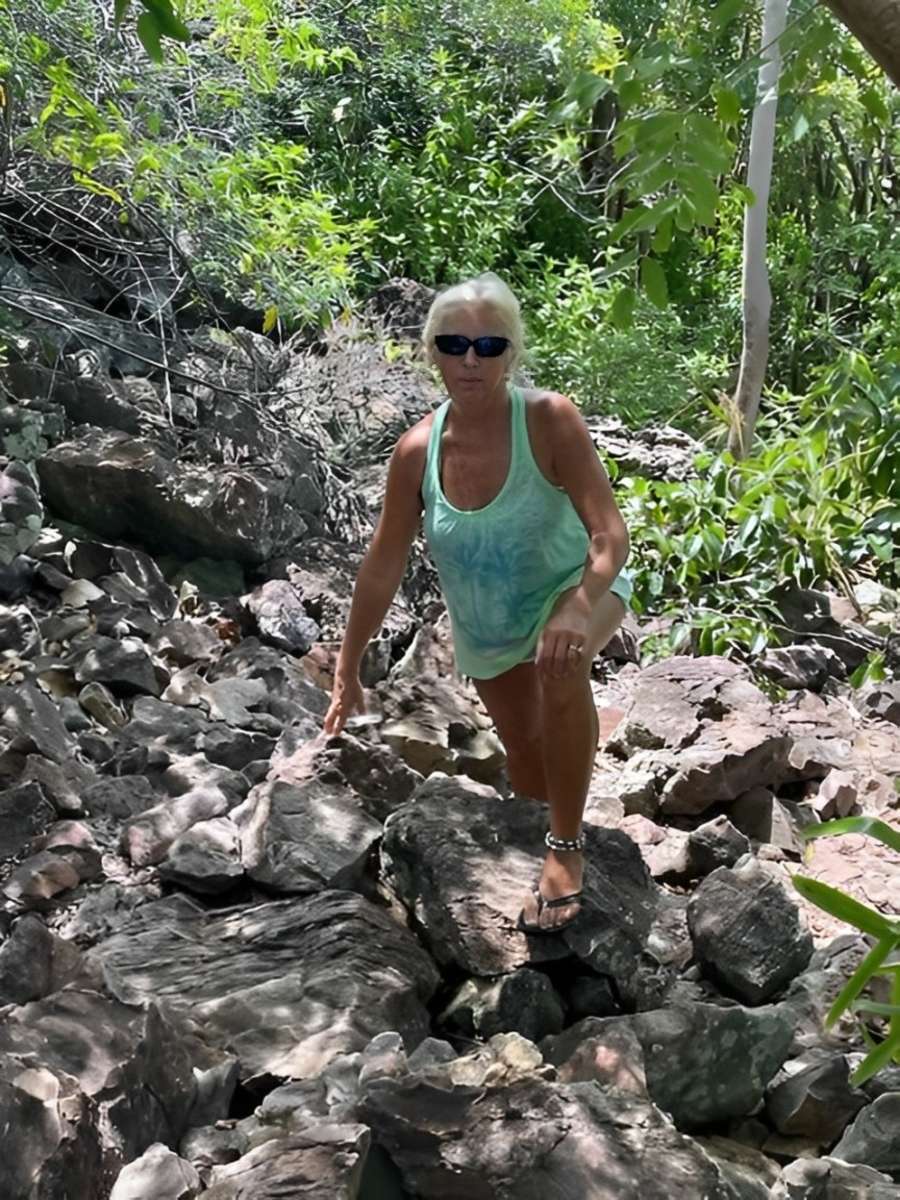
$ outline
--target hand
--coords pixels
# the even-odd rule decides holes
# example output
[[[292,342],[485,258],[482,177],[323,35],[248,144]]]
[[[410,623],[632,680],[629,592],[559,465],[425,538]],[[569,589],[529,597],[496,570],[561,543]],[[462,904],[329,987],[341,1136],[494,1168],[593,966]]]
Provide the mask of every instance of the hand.
[[[544,627],[538,640],[535,660],[538,671],[551,678],[564,678],[575,673],[581,666],[585,655],[590,611],[583,601],[572,598],[567,600],[554,611]],[[570,647],[579,647],[581,651],[577,652]]]
[[[324,732],[329,735],[341,733],[348,718],[356,712],[365,713],[365,699],[363,689],[357,672],[344,672],[338,671],[335,676],[330,707],[326,714],[323,725]]]

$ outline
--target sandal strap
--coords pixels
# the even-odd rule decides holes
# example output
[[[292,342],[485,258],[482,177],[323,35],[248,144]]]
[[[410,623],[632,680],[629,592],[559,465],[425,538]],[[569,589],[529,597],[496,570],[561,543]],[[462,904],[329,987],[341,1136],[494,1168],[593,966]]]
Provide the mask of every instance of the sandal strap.
[[[545,908],[553,909],[563,907],[581,901],[583,894],[583,890],[569,895],[550,899],[545,897],[541,891],[538,885],[532,886],[532,892],[538,900],[539,911]]]

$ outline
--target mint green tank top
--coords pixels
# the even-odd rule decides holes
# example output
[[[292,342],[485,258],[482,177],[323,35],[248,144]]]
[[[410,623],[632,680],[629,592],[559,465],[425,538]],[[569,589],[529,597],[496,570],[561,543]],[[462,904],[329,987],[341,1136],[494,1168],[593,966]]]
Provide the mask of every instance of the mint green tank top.
[[[511,460],[507,477],[497,496],[481,509],[459,510],[446,499],[441,484],[441,437],[450,401],[445,401],[435,414],[429,440],[422,487],[425,536],[439,576],[451,623],[457,669],[462,675],[489,679],[533,657],[540,633],[560,593],[582,581],[590,538],[566,491],[549,483],[534,460],[527,429],[524,395],[519,388],[510,388]],[[633,588],[623,571],[610,588],[627,604]]]

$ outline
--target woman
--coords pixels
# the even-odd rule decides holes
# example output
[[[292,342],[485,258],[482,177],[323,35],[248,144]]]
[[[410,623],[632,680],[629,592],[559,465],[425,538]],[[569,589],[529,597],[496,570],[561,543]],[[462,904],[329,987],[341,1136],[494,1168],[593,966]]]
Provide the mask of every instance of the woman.
[[[348,624],[337,661],[332,701],[323,725],[327,733],[339,733],[351,713],[365,711],[358,665],[371,636],[378,630],[401,580],[421,516],[448,608],[458,671],[471,677],[506,749],[509,781],[515,792],[549,803],[548,850],[539,881],[525,900],[519,926],[529,933],[556,932],[579,914],[583,871],[581,822],[599,734],[589,677],[591,661],[620,625],[632,587],[621,571],[629,551],[628,533],[582,417],[572,402],[558,393],[514,387],[509,379],[523,352],[523,334],[518,302],[498,276],[488,273],[439,293],[430,310],[423,335],[427,355],[440,371],[450,399],[400,437],[390,460],[383,511],[356,581]]]

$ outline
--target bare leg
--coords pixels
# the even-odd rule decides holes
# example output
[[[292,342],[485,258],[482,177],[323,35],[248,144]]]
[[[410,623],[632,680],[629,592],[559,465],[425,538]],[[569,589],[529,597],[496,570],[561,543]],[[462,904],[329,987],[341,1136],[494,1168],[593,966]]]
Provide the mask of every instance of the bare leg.
[[[563,679],[541,678],[541,748],[550,812],[550,831],[559,837],[574,838],[579,833],[598,743],[599,725],[590,684],[591,660],[618,628],[624,614],[624,606],[618,597],[608,594],[601,598],[592,617],[585,653],[579,666]],[[541,894],[548,900],[576,893],[581,890],[583,874],[583,855],[579,852],[548,851],[540,880]],[[578,910],[577,903],[543,911],[540,922],[543,928],[550,928],[571,918]],[[537,899],[530,895],[524,907],[525,920],[530,924],[538,923]]]

